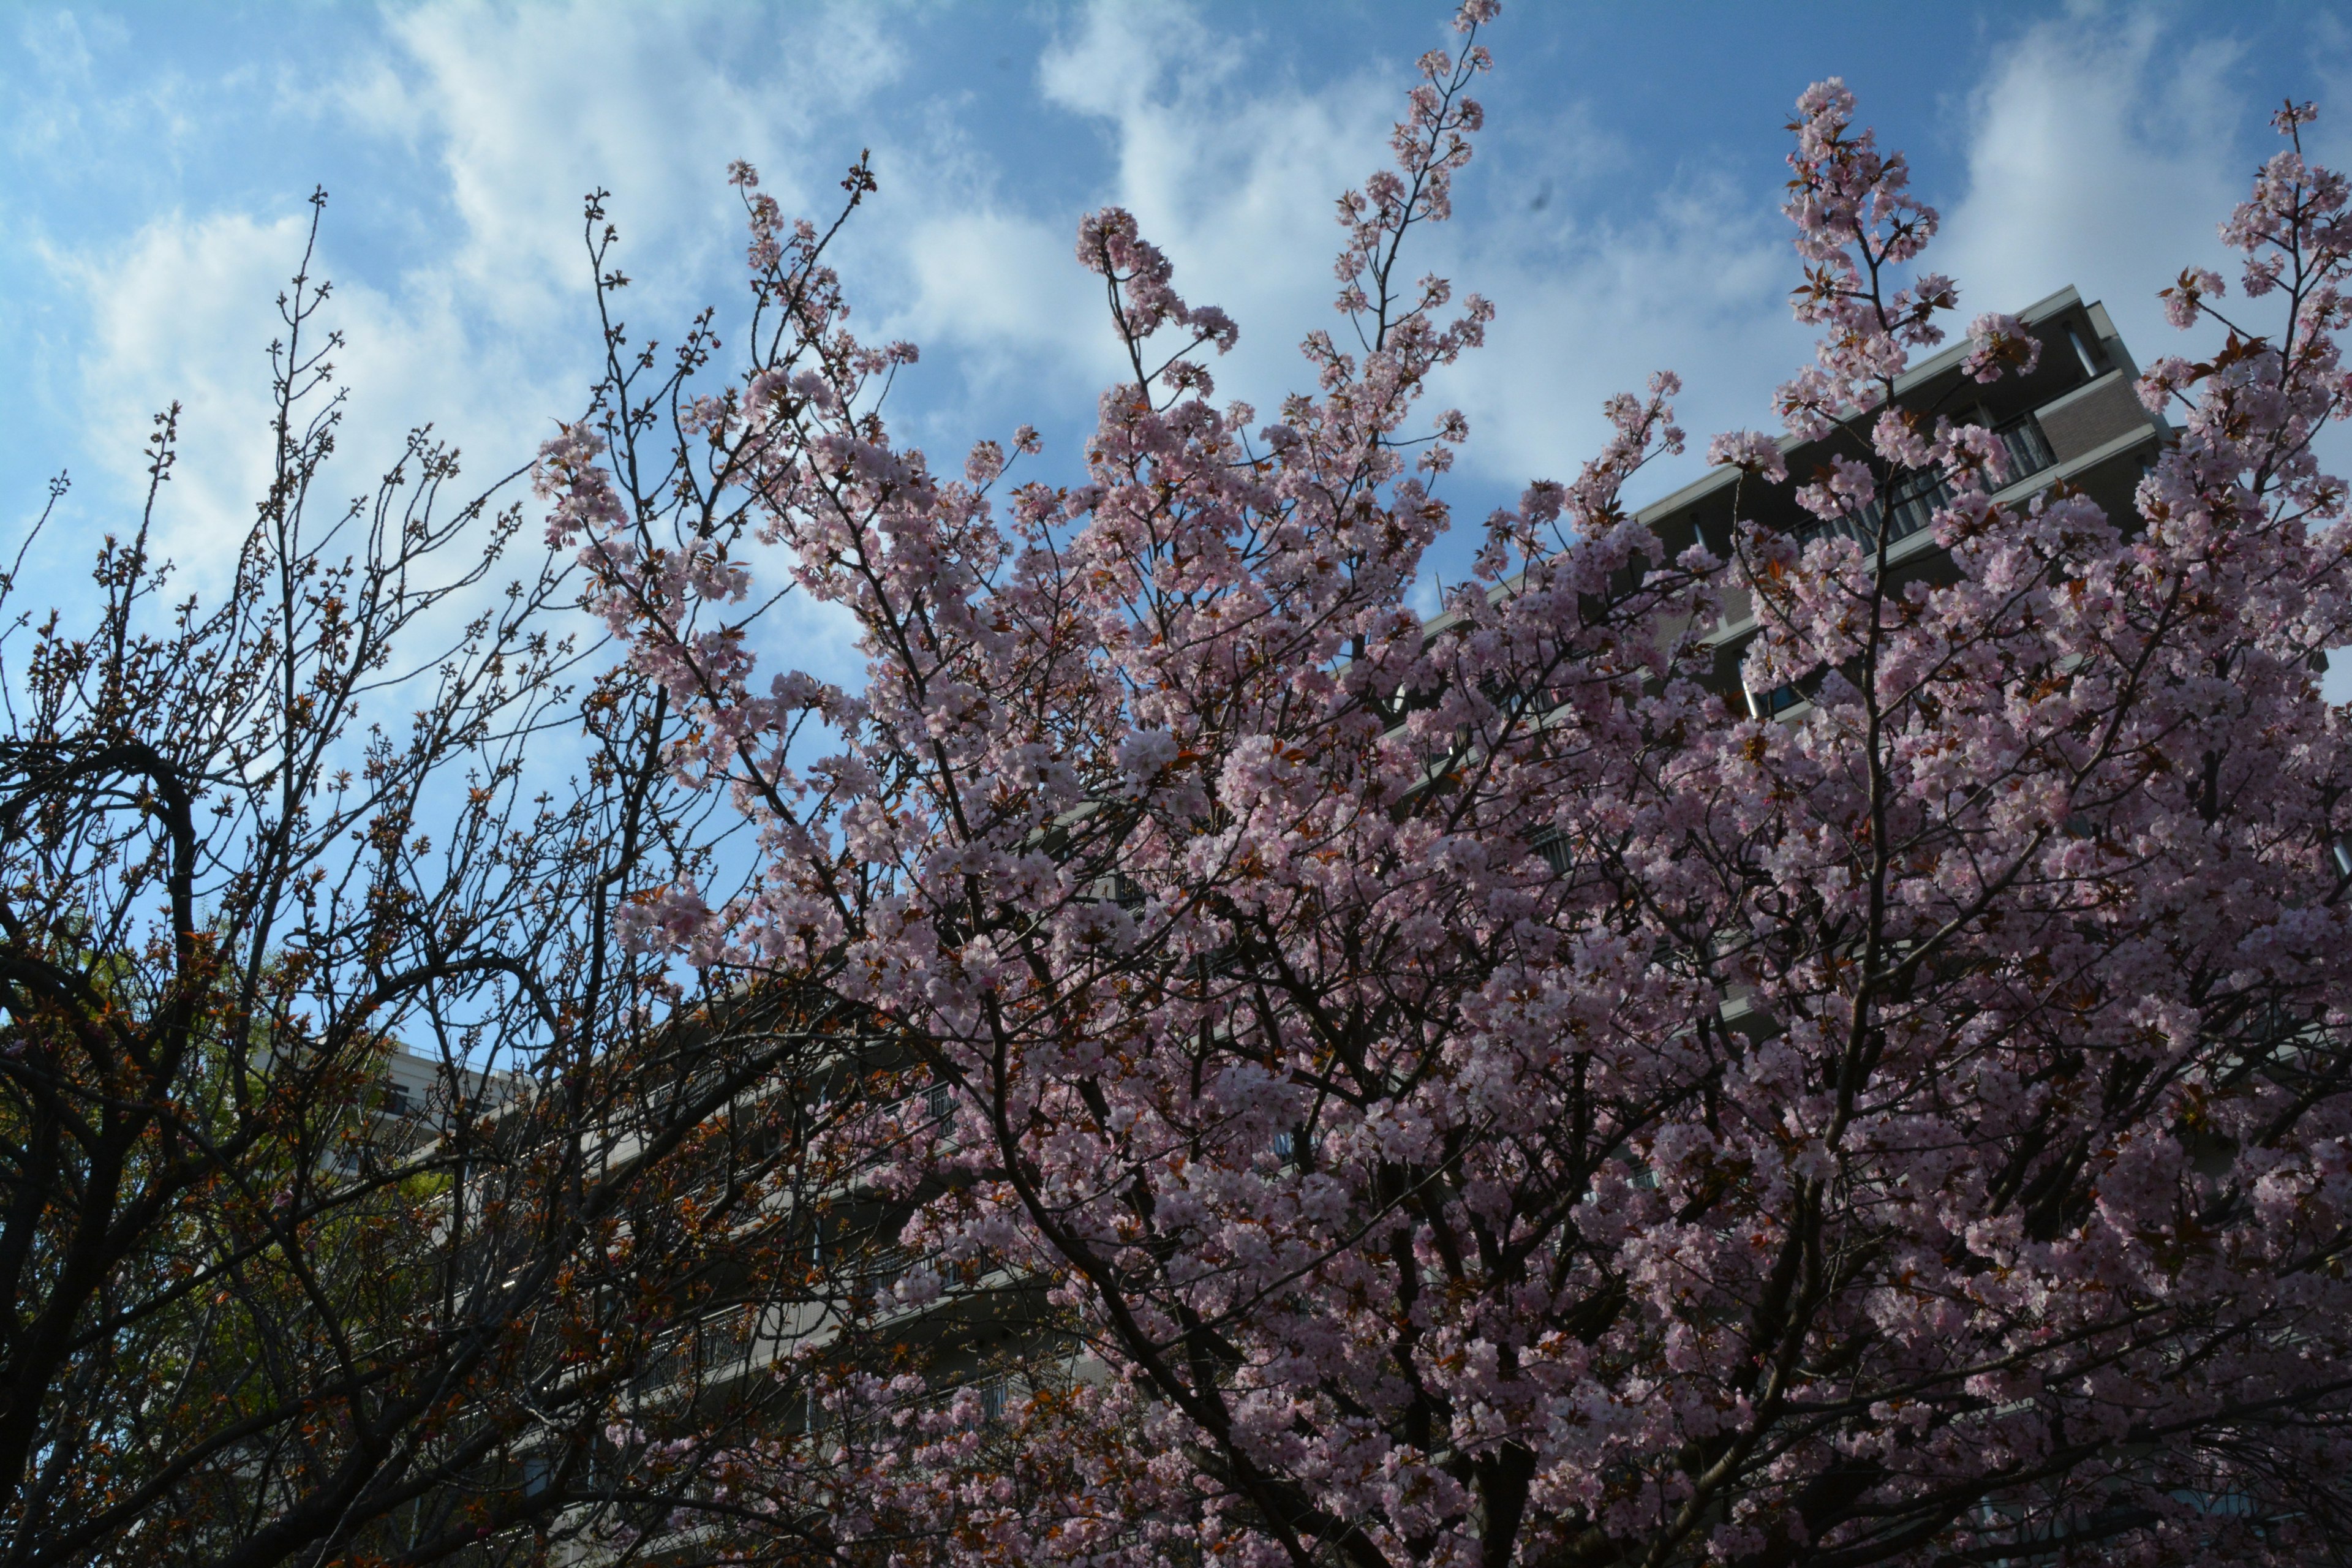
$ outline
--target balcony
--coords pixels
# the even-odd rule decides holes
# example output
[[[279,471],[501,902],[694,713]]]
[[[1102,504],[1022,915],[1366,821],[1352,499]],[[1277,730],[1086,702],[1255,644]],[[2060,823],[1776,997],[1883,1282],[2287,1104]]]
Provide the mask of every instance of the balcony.
[[[1824,536],[1848,537],[1867,550],[1879,546],[1884,524],[1884,542],[1890,544],[1927,529],[1937,510],[1949,504],[1955,492],[1944,475],[1922,472],[1909,475],[1897,481],[1885,502],[1874,500],[1859,511],[1837,519],[1814,521],[1797,532],[1800,545]],[[2056,458],[2035,416],[2028,412],[1992,428],[2004,449],[2008,469],[1995,488],[2014,484],[2055,466]]]

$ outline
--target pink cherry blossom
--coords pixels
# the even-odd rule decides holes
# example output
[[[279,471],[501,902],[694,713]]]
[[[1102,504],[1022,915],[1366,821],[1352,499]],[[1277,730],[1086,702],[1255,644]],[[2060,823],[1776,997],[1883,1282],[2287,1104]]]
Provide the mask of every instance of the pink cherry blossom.
[[[815,985],[866,1019],[877,1053],[953,1093],[949,1130],[910,1150],[901,1120],[877,1120],[876,1181],[907,1205],[908,1310],[1027,1280],[1068,1352],[991,1436],[975,1396],[842,1373],[830,1437],[719,1465],[731,1521],[821,1498],[848,1540],[911,1563],[1933,1563],[2032,1556],[2063,1536],[2105,1561],[2306,1563],[2342,1519],[2352,1461],[2352,945],[2338,847],[2352,826],[2352,719],[2318,698],[2315,660],[2352,638],[2352,531],[2312,437],[2345,412],[2345,182],[2293,153],[2269,163],[2227,232],[2288,318],[2210,363],[2161,362],[2142,389],[2183,419],[2122,519],[2070,492],[1995,506],[2005,458],[1990,431],[1895,406],[1896,383],[1958,300],[1949,279],[1912,270],[1937,227],[1834,79],[1799,100],[1790,203],[1816,357],[1775,399],[1793,438],[1851,437],[1793,499],[1855,529],[1801,543],[1759,520],[1791,481],[1781,443],[1750,431],[1716,437],[1708,458],[1742,469],[1735,561],[1665,549],[1619,497],[1652,457],[1681,447],[1670,375],[1610,402],[1604,450],[1486,520],[1476,577],[1426,624],[1408,602],[1449,511],[1420,452],[1466,437],[1459,415],[1416,423],[1428,378],[1477,346],[1492,310],[1397,263],[1469,161],[1488,0],[1473,0],[1458,50],[1428,57],[1385,168],[1340,199],[1339,330],[1306,342],[1314,384],[1265,420],[1216,396],[1201,354],[1234,340],[1122,211],[1089,216],[1077,237],[1132,376],[1104,392],[1082,481],[992,493],[1007,459],[988,442],[950,479],[889,437],[880,400],[908,351],[857,343],[820,233],[752,212],[759,289],[784,327],[744,376],[700,501],[652,516],[624,505],[589,434],[551,442],[541,479],[598,577],[597,606],[699,728],[676,766],[743,814],[760,855],[756,884],[717,910],[681,888],[627,933],[751,983]],[[868,667],[856,692],[799,676],[761,688],[742,616],[781,584],[853,620]],[[1945,477],[1943,575],[1901,581],[1861,536],[1875,499],[1916,472]],[[1733,586],[1754,606],[1749,686],[1807,681],[1802,716],[1776,723],[1724,699],[1709,637]],[[1967,374],[2030,374],[2040,345],[2012,317],[1971,325]],[[2221,289],[2185,273],[2186,321]]]

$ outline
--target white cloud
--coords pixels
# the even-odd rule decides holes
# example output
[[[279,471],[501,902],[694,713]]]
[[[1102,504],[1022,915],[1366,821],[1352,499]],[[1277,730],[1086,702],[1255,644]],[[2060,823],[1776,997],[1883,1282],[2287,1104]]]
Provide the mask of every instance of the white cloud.
[[[1701,421],[1755,423],[1762,389],[1801,347],[1786,322],[1783,238],[1755,215],[1768,205],[1699,170],[1622,221],[1578,221],[1579,197],[1625,161],[1625,150],[1570,102],[1540,125],[1508,132],[1514,174],[1547,197],[1424,232],[1417,262],[1496,300],[1503,316],[1488,343],[1433,393],[1431,412],[1452,400],[1473,416],[1468,471],[1513,490],[1528,477],[1569,474],[1601,440],[1601,400],[1665,365],[1682,370],[1692,387],[1685,408]],[[1176,286],[1190,300],[1223,304],[1242,325],[1241,347],[1214,366],[1221,392],[1270,411],[1280,394],[1312,384],[1295,346],[1308,327],[1333,325],[1331,261],[1340,243],[1332,201],[1392,156],[1387,142],[1411,77],[1393,66],[1302,83],[1250,77],[1250,43],[1214,33],[1183,8],[1095,5],[1040,61],[1039,81],[1047,100],[1097,123],[1111,147],[1112,175],[1097,200],[1127,207],[1176,265]],[[1070,256],[1076,215],[1015,212],[988,195],[905,231],[913,298],[891,324],[929,343],[957,347],[1003,379],[1045,371],[1057,389],[1098,387],[1121,373],[1097,286]],[[1490,144],[1465,179],[1494,180]]]
[[[1144,236],[1171,256],[1178,290],[1192,302],[1221,304],[1242,324],[1241,348],[1215,367],[1222,392],[1265,405],[1307,377],[1294,349],[1300,331],[1327,319],[1336,230],[1331,200],[1375,165],[1395,102],[1391,85],[1346,77],[1308,89],[1256,86],[1244,78],[1244,44],[1213,33],[1185,8],[1096,5],[1040,60],[1036,83],[1046,103],[1097,124],[1111,151],[1111,178],[1084,206],[1118,205],[1135,212]],[[1043,371],[1057,394],[1087,395],[1122,372],[1098,282],[1076,262],[1073,243],[1082,207],[1044,212],[1003,197],[997,181],[930,150],[918,163],[913,207],[932,213],[893,236],[911,288],[892,328],[964,354],[979,377],[1000,384]]]
[[[595,371],[579,203],[592,186],[612,192],[606,210],[624,236],[618,264],[636,281],[619,301],[644,337],[671,338],[702,304],[741,299],[742,213],[725,170],[739,156],[761,168],[763,186],[790,210],[833,196],[836,142],[854,146],[844,125],[903,68],[887,7],[845,3],[780,12],[711,4],[628,8],[580,3],[493,6],[471,0],[433,0],[390,19],[393,51],[347,80],[341,108],[358,129],[437,149],[443,195],[457,219],[450,248],[404,280],[412,308],[451,321],[468,375],[466,419],[501,452],[527,456],[555,417],[574,411]],[[850,628],[818,606],[801,605],[767,629],[782,656],[824,668],[840,666]]]
[[[812,129],[866,105],[901,67],[872,11],[845,10],[779,22],[758,14],[540,5],[504,9],[443,0],[391,16],[383,45],[297,105],[438,170],[419,191],[427,245],[341,304],[356,395],[353,447],[383,452],[410,421],[432,416],[479,459],[523,453],[575,401],[589,374],[576,201],[590,184],[609,185],[642,285],[625,303],[669,325],[732,274],[740,222],[718,174],[727,155],[751,154],[787,208],[826,197],[833,173]],[[878,114],[887,192],[853,231],[853,262],[885,261],[880,330],[951,351],[975,393],[1077,414],[1121,369],[1096,283],[1071,254],[1074,223],[1085,205],[1123,204],[1171,257],[1187,297],[1224,305],[1243,323],[1242,347],[1216,367],[1222,390],[1266,408],[1309,379],[1295,346],[1305,329],[1331,322],[1332,197],[1384,163],[1407,77],[1389,65],[1302,84],[1251,73],[1250,43],[1213,33],[1187,9],[1100,5],[1081,14],[1040,59],[1035,86],[1047,104],[1097,126],[1109,153],[1107,186],[1067,210],[1039,210],[950,115]],[[1760,232],[1741,195],[1696,173],[1629,219],[1579,223],[1575,195],[1625,153],[1569,106],[1517,140],[1512,169],[1563,198],[1430,231],[1425,263],[1498,300],[1505,317],[1490,344],[1439,393],[1473,414],[1472,472],[1510,489],[1535,474],[1567,474],[1598,443],[1600,399],[1665,363],[1685,372],[1694,424],[1753,422],[1755,388],[1788,358],[1778,233]],[[208,419],[253,411],[226,395],[238,366],[258,392],[257,318],[297,250],[284,225],[218,216],[153,225],[129,258],[83,269],[91,300],[124,301],[102,333],[92,380],[121,390],[203,386]],[[977,434],[933,362],[908,413],[924,436]],[[217,522],[246,514],[238,483],[219,475],[205,509]]]
[[[1756,213],[1757,202],[1702,174],[1662,194],[1648,208],[1619,221],[1579,224],[1528,215],[1477,237],[1477,257],[1456,263],[1456,271],[1496,298],[1499,316],[1488,346],[1443,388],[1471,415],[1475,433],[1471,462],[1496,483],[1513,484],[1533,477],[1570,478],[1605,438],[1599,404],[1619,390],[1641,391],[1653,370],[1676,370],[1686,383],[1677,410],[1699,450],[1712,430],[1758,425],[1764,412],[1761,393],[1805,352],[1784,306],[1790,258],[1777,225]],[[1636,488],[1649,495],[1696,472],[1696,457],[1674,463]]]
[[[268,483],[272,402],[268,346],[287,333],[275,304],[302,258],[308,214],[267,219],[231,211],[197,216],[174,214],[148,223],[126,247],[100,258],[57,255],[51,264],[79,286],[92,330],[80,371],[86,406],[108,438],[93,444],[124,486],[139,483],[138,445],[150,416],[169,401],[181,404],[181,457],[159,514],[159,542],[201,582],[217,576]],[[344,342],[326,357],[349,399],[320,505],[335,505],[370,486],[399,453],[411,426],[432,423],[436,437],[460,447],[469,480],[483,484],[527,458],[538,441],[582,396],[577,378],[549,374],[525,344],[475,330],[446,278],[414,277],[395,294],[338,276],[331,216],[310,276],[333,281],[331,300],[305,329],[313,351],[334,331]]]
[[[922,41],[898,12],[851,5],[810,11],[434,1],[388,12],[339,74],[306,82],[281,72],[278,121],[377,148],[415,208],[394,259],[345,254],[331,212],[325,247],[354,401],[344,489],[376,471],[409,423],[432,416],[484,470],[520,457],[580,399],[593,367],[577,202],[590,185],[611,187],[636,317],[667,335],[694,306],[737,289],[740,226],[724,163],[749,155],[786,208],[824,207],[845,157],[870,139],[886,188],[851,232],[845,265],[866,329],[950,351],[962,389],[932,361],[900,393],[908,429],[930,438],[972,437],[981,404],[1086,417],[1094,390],[1120,374],[1097,283],[1071,255],[1075,222],[1085,205],[1123,204],[1173,258],[1186,297],[1224,305],[1243,325],[1242,347],[1217,366],[1221,390],[1265,408],[1308,378],[1294,347],[1303,330],[1331,321],[1332,196],[1381,165],[1409,76],[1402,62],[1319,64],[1305,80],[1265,68],[1265,41],[1215,30],[1186,7],[1100,4],[1073,16],[1036,64],[1041,110],[1099,135],[1106,175],[1057,208],[1004,163],[965,99],[915,100],[902,89]],[[1807,353],[1784,302],[1795,269],[1772,190],[1736,185],[1704,150],[1682,149],[1668,183],[1645,191],[1640,161],[1666,152],[1626,143],[1570,99],[1494,128],[1466,178],[1462,218],[1423,237],[1425,264],[1496,300],[1502,314],[1487,346],[1433,393],[1473,416],[1465,479],[1508,491],[1530,476],[1567,477],[1601,440],[1600,399],[1664,365],[1685,375],[1684,420],[1695,435],[1763,422],[1765,392]],[[1966,180],[1934,260],[1959,276],[1971,309],[2013,308],[2068,280],[2108,302],[2143,358],[2169,347],[2151,296],[2184,262],[2214,258],[2213,224],[2239,192],[2249,154],[2232,137],[2234,47],[2139,16],[2076,13],[2023,29],[1966,100]],[[268,304],[300,250],[295,219],[226,209],[173,214],[112,249],[51,257],[89,304],[96,325],[85,374],[108,427],[134,434],[148,403],[176,395],[190,405],[188,458],[176,499],[190,547],[249,518],[264,432]],[[26,29],[58,82],[89,70],[81,37],[48,22]],[[17,117],[17,135],[88,135],[70,120]],[[1695,456],[1643,485],[1645,495],[1696,470]]]
[[[2248,158],[2238,134],[2242,94],[2231,78],[2242,51],[2225,37],[2186,37],[2156,13],[2078,13],[2025,29],[1998,53],[1990,74],[1970,98],[1967,194],[1950,209],[1937,263],[1958,279],[1969,310],[2014,310],[2072,282],[2088,299],[2104,299],[2136,354],[2144,361],[2174,349],[2154,297],[2184,266],[2221,260],[2215,227],[2243,193]]]
[[[875,9],[846,6],[780,17],[717,5],[698,10],[434,3],[387,15],[383,32],[326,86],[280,85],[278,120],[404,151],[419,243],[392,259],[353,253],[330,209],[315,273],[335,279],[334,298],[320,321],[345,334],[334,362],[352,400],[327,493],[339,498],[369,488],[418,423],[466,452],[468,480],[484,482],[529,458],[556,419],[576,413],[595,374],[597,342],[581,243],[580,195],[603,184],[628,242],[621,264],[643,280],[622,301],[643,314],[640,332],[667,337],[706,299],[740,287],[740,213],[724,169],[739,154],[761,162],[767,183],[789,205],[808,188],[830,188],[832,153],[814,128],[889,79],[897,61]],[[137,446],[153,404],[182,402],[183,460],[167,495],[160,542],[198,582],[215,581],[268,480],[268,342],[282,330],[270,305],[301,256],[303,218],[227,208],[156,217],[121,244],[47,251],[49,268],[79,296],[92,328],[80,369],[87,405],[109,438],[90,443],[121,489],[137,486]],[[840,628],[817,616],[804,627],[819,644],[838,641]]]
[[[26,68],[10,86],[5,97],[15,100],[8,132],[20,151],[47,158],[79,151],[83,137],[82,110],[93,85],[91,38],[82,18],[67,10],[47,13],[26,13],[17,17],[16,44]],[[93,24],[102,31],[110,30],[105,21]]]
[[[791,207],[812,184],[803,148],[832,116],[864,100],[899,68],[882,9],[845,5],[787,12],[704,6],[619,7],[571,4],[496,7],[468,0],[435,0],[388,18],[394,52],[353,73],[342,89],[343,108],[358,130],[436,144],[458,238],[446,262],[477,299],[512,321],[540,317],[552,299],[578,293],[586,279],[581,247],[581,196],[593,186],[613,191],[612,212],[636,254],[664,256],[669,275],[687,273],[736,239],[740,216],[723,174],[736,156],[762,163],[772,192]]]
[[[181,405],[181,458],[160,507],[158,544],[204,581],[226,563],[220,552],[248,523],[268,477],[269,370],[264,349],[284,331],[271,304],[301,257],[304,225],[292,216],[268,222],[241,213],[192,218],[175,215],[149,223],[126,249],[102,258],[54,255],[51,265],[80,285],[93,331],[82,365],[84,405],[100,451],[125,485],[138,484],[140,450],[152,416],[172,401]]]
[[[927,343],[955,346],[965,353],[975,378],[1007,384],[1023,371],[1041,365],[1060,374],[1066,385],[1108,382],[1120,371],[1099,289],[1076,261],[1072,246],[1046,221],[991,207],[947,211],[919,219],[898,236],[914,297],[891,321],[891,329]]]

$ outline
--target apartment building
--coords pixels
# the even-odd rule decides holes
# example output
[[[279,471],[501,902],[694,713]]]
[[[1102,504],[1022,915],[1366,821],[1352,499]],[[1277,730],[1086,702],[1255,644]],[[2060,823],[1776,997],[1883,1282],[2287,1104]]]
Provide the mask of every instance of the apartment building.
[[[2002,504],[2021,503],[2058,483],[2081,490],[2117,520],[2130,516],[2133,489],[2170,429],[2141,404],[2133,387],[2139,373],[2103,304],[2085,301],[2069,286],[2019,312],[2019,319],[2042,345],[2035,372],[1980,385],[1961,370],[1969,347],[1959,342],[1917,364],[1895,384],[1897,405],[1991,428],[2007,450],[2010,479],[1992,499]],[[1791,485],[1738,489],[1738,471],[1719,468],[1640,510],[1672,554],[1700,542],[1719,557],[1729,558],[1736,491],[1746,516],[1807,540],[1832,531],[1874,544],[1883,521],[1889,542],[1888,570],[1895,582],[1949,580],[1952,570],[1929,525],[1950,491],[1932,476],[1920,476],[1857,519],[1827,523],[1797,506],[1793,489],[1836,455],[1864,457],[1855,433],[1842,430],[1808,444],[1783,440]],[[1728,619],[1712,633],[1715,685],[1760,716],[1793,714],[1806,700],[1800,690],[1746,691],[1739,663],[1759,628],[1743,592],[1727,595]]]
[[[473,1110],[497,1110],[517,1092],[522,1084],[519,1075],[470,1068],[385,1042],[377,1052],[372,1083],[340,1136],[328,1146],[325,1168],[333,1176],[349,1179],[373,1174],[413,1157],[446,1131],[453,1110],[461,1102]]]

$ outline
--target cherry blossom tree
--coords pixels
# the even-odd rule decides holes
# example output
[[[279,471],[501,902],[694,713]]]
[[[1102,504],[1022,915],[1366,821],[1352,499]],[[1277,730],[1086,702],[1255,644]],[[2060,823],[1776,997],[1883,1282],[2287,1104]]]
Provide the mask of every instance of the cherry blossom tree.
[[[888,437],[884,398],[915,350],[856,341],[824,229],[788,222],[742,167],[760,318],[740,382],[614,397],[546,451],[551,537],[590,563],[602,611],[692,727],[668,765],[740,810],[756,839],[757,880],[726,900],[683,881],[638,904],[633,941],[707,972],[836,997],[909,1088],[940,1086],[949,1127],[865,1117],[867,1189],[902,1205],[908,1313],[1028,1282],[1039,1336],[1003,1421],[915,1376],[842,1375],[798,1434],[705,1458],[709,1500],[756,1521],[745,1552],[957,1563],[1477,1564],[2311,1562],[2344,1549],[2352,1446],[2352,938],[2346,910],[2349,716],[2317,695],[2319,655],[2352,638],[2352,531],[2313,441],[2346,411],[2347,183],[2301,155],[2305,107],[2225,229],[2261,321],[2222,314],[2223,280],[2192,270],[2167,296],[2175,322],[2227,331],[2210,360],[2159,362],[2140,390],[2179,425],[2123,517],[2063,489],[1996,506],[2005,458],[1984,429],[1896,401],[1896,378],[1945,333],[1959,289],[1917,265],[1937,225],[1832,79],[1799,100],[1789,204],[1819,356],[1777,395],[1788,437],[1720,437],[1748,519],[1786,495],[1836,530],[1741,522],[1728,558],[1665,549],[1619,500],[1630,475],[1681,446],[1671,374],[1612,401],[1601,454],[1479,524],[1476,573],[1429,623],[1411,606],[1465,419],[1418,407],[1433,377],[1476,348],[1492,310],[1404,261],[1469,157],[1490,0],[1470,0],[1459,48],[1426,57],[1387,168],[1339,199],[1339,325],[1303,344],[1316,384],[1265,418],[1214,388],[1235,324],[1176,292],[1169,261],[1116,209],[1078,231],[1132,374],[1104,393],[1081,483],[1018,479],[1036,436],[979,443],[951,477]],[[754,625],[787,591],[854,618],[868,667],[858,688],[759,668]],[[1734,589],[1756,608],[1748,685],[1800,684],[1808,703],[1775,721],[1714,689],[1709,636]],[[1923,474],[1949,490],[1933,522],[1948,582],[1891,572],[1885,495]],[[2031,370],[2038,344],[2014,319],[1979,315],[1966,334],[1978,380]]]

